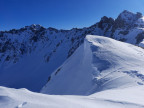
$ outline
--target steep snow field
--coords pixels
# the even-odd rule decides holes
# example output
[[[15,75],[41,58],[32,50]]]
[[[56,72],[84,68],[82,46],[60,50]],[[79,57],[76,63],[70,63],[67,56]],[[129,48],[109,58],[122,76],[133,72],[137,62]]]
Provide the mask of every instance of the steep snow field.
[[[14,29],[7,31],[0,31],[0,86],[3,86],[15,88],[26,88],[32,91],[39,92],[45,84],[46,84],[50,77],[49,76],[71,56],[79,46],[83,44],[85,38],[87,34],[96,35],[108,37],[121,41],[129,43],[143,47],[144,31],[144,18],[142,14],[138,12],[137,13],[133,13],[126,10],[120,13],[116,19],[111,18],[106,16],[102,17],[100,21],[89,27],[79,28],[74,28],[70,30],[59,30],[51,27],[47,28],[42,27],[41,25],[35,24],[18,29]]]
[[[144,60],[144,50],[141,48],[130,44],[117,41],[116,40],[105,37],[88,35],[85,40],[84,44],[80,46],[70,58],[51,75],[48,82],[43,88],[40,92],[49,94],[66,95],[88,95],[97,92],[109,89],[118,88],[122,88],[139,85],[143,85],[144,83],[144,66],[143,68]]]
[[[25,89],[14,89],[10,88],[0,87],[0,108],[144,108],[144,101],[143,103],[144,97],[144,86],[134,86],[136,87],[132,87],[121,89],[106,90],[106,91],[99,92],[89,96],[81,96],[59,95],[48,95],[37,93],[31,92]]]
[[[117,41],[106,37],[98,36],[88,35],[85,40],[83,44],[76,50],[72,56],[65,61],[63,65],[62,65],[49,77],[48,82],[41,91],[43,93],[35,93],[23,88],[21,89],[16,89],[4,87],[0,86],[0,108],[98,108],[144,108],[144,71],[143,73],[144,67],[143,68],[144,60],[144,50],[141,48],[130,44]]]

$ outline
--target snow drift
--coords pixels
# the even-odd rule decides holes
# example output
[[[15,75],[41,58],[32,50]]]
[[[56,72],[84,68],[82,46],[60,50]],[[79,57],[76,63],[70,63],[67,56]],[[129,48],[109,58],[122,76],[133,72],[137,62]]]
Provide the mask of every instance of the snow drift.
[[[143,70],[144,70],[143,66],[144,60],[144,51],[142,48],[129,44],[117,41],[109,38],[97,36],[88,35],[83,43],[75,52],[70,58],[66,60],[64,64],[59,67],[48,79],[48,82],[43,89],[40,91],[47,94],[35,93],[30,91],[26,89],[16,89],[8,88],[0,86],[0,108],[66,108],[96,108],[94,107],[103,108],[144,108],[144,102],[143,104],[144,96],[144,74]],[[46,95],[48,94],[59,94],[57,95]],[[81,96],[73,96],[75,95],[83,95]],[[62,95],[64,94],[70,94],[68,95]],[[82,96],[87,95],[89,96]]]
[[[105,37],[88,35],[85,40],[83,45],[81,45],[69,59],[61,66],[48,78],[48,82],[45,86],[41,91],[43,93],[51,94],[66,95],[87,95],[92,94],[99,91],[108,90],[106,89],[122,88],[139,85],[143,85],[144,83],[144,71],[143,73],[144,67],[143,68],[144,60],[144,51],[143,49],[133,45],[121,42]]]
[[[0,86],[5,86],[15,88],[26,88],[33,91],[39,92],[43,86],[47,83],[47,79],[52,73],[55,70],[67,60],[84,41],[84,38],[89,34],[103,36],[112,38],[121,41],[129,43],[143,47],[144,31],[144,18],[142,14],[138,12],[137,13],[133,13],[125,10],[115,19],[106,16],[102,17],[100,21],[89,27],[79,28],[74,28],[70,30],[59,30],[51,27],[47,28],[43,27],[38,24],[34,24],[18,29],[14,29],[7,31],[0,31]]]
[[[26,89],[14,89],[10,88],[0,87],[0,108],[97,108],[95,107],[102,108],[144,108],[144,102],[143,104],[144,96],[144,92],[143,94],[144,88],[144,86],[134,86],[136,87],[131,87],[123,89],[109,90],[104,91],[96,93],[92,95],[88,96],[65,96],[53,95],[49,95],[31,92]]]

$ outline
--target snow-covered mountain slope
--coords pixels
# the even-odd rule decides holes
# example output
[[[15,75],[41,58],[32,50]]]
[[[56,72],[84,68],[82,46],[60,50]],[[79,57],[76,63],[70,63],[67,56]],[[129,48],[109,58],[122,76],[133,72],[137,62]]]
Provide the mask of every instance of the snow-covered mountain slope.
[[[46,30],[45,29],[38,25],[31,25],[33,26],[31,28],[27,27],[25,29],[22,33],[15,34],[11,36],[7,35],[3,37],[4,39],[1,48],[3,49],[1,53],[0,54],[1,58],[0,67],[0,85],[17,88],[27,88],[33,91],[39,91],[46,83],[50,74],[67,59],[74,51],[83,41],[84,38],[80,37],[85,35],[78,35],[80,34],[75,35],[76,29],[73,30],[69,32],[65,31],[60,31],[58,32],[54,29],[50,28]],[[36,33],[33,34],[32,30],[34,29]],[[40,32],[41,28],[42,29],[46,31],[44,31]],[[39,27],[36,26],[39,26],[40,29],[35,29]],[[12,38],[8,40],[7,39],[7,38]],[[75,39],[76,41],[73,40]]]
[[[39,25],[35,25],[27,26],[23,28],[16,30],[15,29],[8,31],[1,31],[0,34],[0,85],[5,86],[17,88],[27,88],[33,91],[39,91],[46,83],[49,77],[53,71],[63,64],[65,60],[71,56],[74,52],[84,41],[84,39],[87,34],[104,36],[108,37],[125,42],[131,43],[135,45],[140,45],[141,47],[143,42],[144,36],[144,18],[141,13],[135,13],[124,11],[115,19],[109,18],[105,16],[97,23],[89,27],[80,29],[75,28],[70,30],[58,30],[54,28],[45,28]]]
[[[123,88],[131,86],[142,85],[144,84],[144,66],[143,68],[144,60],[144,51],[143,49],[136,46],[118,41],[105,37],[88,35],[85,40],[83,45],[80,46],[68,60],[53,73],[49,79],[49,80],[45,87],[44,86],[41,92],[43,92],[41,93],[64,95],[88,95],[97,92],[109,89],[118,88]]]
[[[99,92],[89,96],[78,96],[60,95],[48,95],[37,93],[31,92],[25,89],[14,89],[10,88],[0,87],[0,108],[144,108],[144,102],[143,104],[144,96],[144,86],[134,86],[136,87],[132,87],[121,89],[108,90],[101,92]]]

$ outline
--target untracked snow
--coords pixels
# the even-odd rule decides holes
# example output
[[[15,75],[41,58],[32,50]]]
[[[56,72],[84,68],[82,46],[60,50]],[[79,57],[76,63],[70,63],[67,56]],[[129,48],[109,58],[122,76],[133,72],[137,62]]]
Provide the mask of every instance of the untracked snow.
[[[43,88],[40,92],[48,94],[67,95],[87,95],[109,89],[123,88],[128,87],[140,85],[140,86],[144,84],[144,66],[143,68],[144,60],[144,51],[143,49],[133,45],[121,42],[105,37],[88,35],[85,40],[83,45],[81,45],[69,59],[52,74],[49,78],[48,82]]]
[[[144,60],[144,51],[142,48],[129,44],[117,41],[109,38],[97,36],[88,35],[85,40],[83,44],[79,47],[71,57],[65,61],[63,65],[62,65],[48,78],[48,82],[45,86],[41,91],[42,93],[36,93],[28,90],[24,88],[20,89],[16,89],[4,87],[0,86],[0,108],[144,108],[144,84],[143,86],[144,80],[144,71],[143,73],[144,67],[143,68]],[[51,95],[55,93],[57,95]],[[43,93],[47,94],[41,94]]]
[[[59,30],[51,27],[47,28],[42,27],[41,25],[37,25],[33,24],[19,29],[14,29],[7,31],[0,31],[0,86],[3,86],[15,88],[26,88],[35,92],[39,92],[46,83],[50,80],[50,76],[54,70],[55,70],[65,62],[75,51],[79,46],[83,44],[85,38],[87,34],[96,35],[108,37],[121,41],[129,43],[143,47],[144,31],[144,18],[142,14],[138,12],[137,13],[133,13],[125,10],[115,19],[106,16],[102,17],[100,21],[89,27],[79,28],[74,28],[70,30]],[[110,65],[106,61],[106,67]],[[100,67],[100,71],[101,69],[103,67]],[[60,68],[58,71],[62,70]],[[137,74],[136,72],[132,74]],[[90,55],[91,56],[94,54]],[[95,83],[95,78],[94,81]]]
[[[14,89],[10,88],[0,87],[0,108],[144,108],[144,102],[143,104],[144,96],[144,86],[134,86],[136,87],[131,87],[122,89],[108,90],[101,92],[99,92],[89,96],[81,96],[59,95],[49,95],[31,92],[26,89]]]

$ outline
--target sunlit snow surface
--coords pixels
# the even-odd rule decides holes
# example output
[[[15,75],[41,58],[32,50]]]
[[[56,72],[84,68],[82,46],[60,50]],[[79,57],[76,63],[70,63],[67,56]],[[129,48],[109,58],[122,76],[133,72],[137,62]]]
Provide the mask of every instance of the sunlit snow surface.
[[[117,41],[109,38],[90,35],[86,37],[84,44],[80,46],[70,58],[52,74],[50,79],[48,83],[44,86],[41,92],[47,94],[36,93],[29,91],[26,89],[16,89],[8,88],[0,86],[0,108],[144,108],[144,84],[143,86],[144,80],[144,66],[143,68],[144,60],[144,49],[133,45]]]
[[[101,92],[99,92],[89,96],[81,96],[59,95],[48,95],[37,93],[31,92],[25,89],[14,89],[2,87],[0,87],[0,108],[144,108],[144,101],[143,103],[144,97],[144,86],[134,86],[136,87],[131,87],[123,89],[118,89],[108,90]]]
[[[37,25],[33,24],[29,26],[26,26],[20,29],[15,30],[15,29],[8,31],[0,31],[0,86],[3,86],[15,88],[26,88],[32,91],[39,92],[43,86],[47,83],[48,78],[52,73],[55,70],[64,63],[67,58],[71,56],[76,49],[83,43],[84,39],[87,34],[93,34],[103,36],[110,37],[114,39],[133,44],[138,45],[142,41],[144,33],[144,18],[141,13],[134,13],[124,10],[115,20],[107,17],[102,17],[100,21],[93,25],[89,27],[85,27],[80,29],[78,28],[74,28],[70,30],[58,30],[54,28],[48,27],[50,28],[45,28],[37,24]]]
[[[58,69],[51,75],[51,78],[49,82],[43,88],[41,92],[44,93],[48,94],[67,95],[89,95],[94,93],[97,92],[109,89],[118,88],[122,88],[139,85],[143,85],[144,83],[144,65],[143,67],[144,61],[144,51],[142,48],[129,44],[121,42],[105,37],[88,35],[85,40],[84,44],[80,46],[70,58]]]

